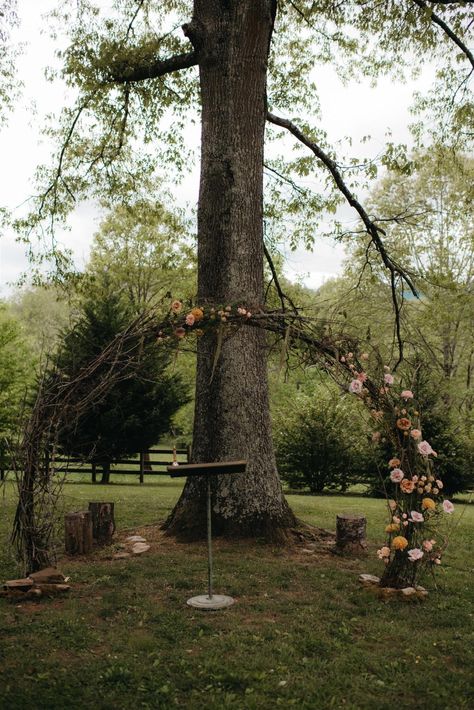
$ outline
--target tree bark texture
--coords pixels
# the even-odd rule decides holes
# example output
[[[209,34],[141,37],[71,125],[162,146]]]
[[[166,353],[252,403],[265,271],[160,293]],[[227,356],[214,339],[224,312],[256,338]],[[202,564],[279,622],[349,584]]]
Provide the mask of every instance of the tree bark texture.
[[[65,514],[65,549],[67,554],[74,555],[80,555],[89,553],[92,549],[93,542],[92,529],[92,519],[89,511],[82,511]]]
[[[266,81],[268,52],[273,24],[272,0],[196,0],[193,21],[185,30],[199,52],[200,83],[202,104],[201,170],[198,215],[198,303],[215,305],[245,304],[251,312],[261,308],[263,300],[263,152],[266,109]],[[209,462],[242,459],[248,460],[246,475],[218,477],[213,486],[213,530],[217,535],[256,536],[277,539],[296,521],[282,493],[274,456],[269,411],[265,334],[256,329],[243,327],[224,344],[212,376],[218,336],[210,332],[199,339],[193,445],[193,462]],[[183,493],[167,523],[168,531],[181,537],[194,538],[205,536],[205,481],[194,477],[186,483]]]
[[[92,533],[94,541],[100,544],[109,544],[116,529],[114,517],[114,502],[89,502],[89,511],[91,515],[92,523]]]
[[[335,552],[342,554],[356,555],[365,554],[367,550],[366,531],[367,520],[364,516],[352,515],[336,515],[336,541]]]

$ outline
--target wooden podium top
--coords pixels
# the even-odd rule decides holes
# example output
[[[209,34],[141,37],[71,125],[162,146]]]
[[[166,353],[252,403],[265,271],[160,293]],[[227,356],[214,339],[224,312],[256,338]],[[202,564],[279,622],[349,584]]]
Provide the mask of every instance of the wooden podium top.
[[[205,463],[187,464],[181,464],[174,466],[167,466],[167,470],[171,477],[184,477],[196,475],[198,476],[213,475],[221,475],[228,474],[245,473],[247,461],[226,461],[222,462]]]

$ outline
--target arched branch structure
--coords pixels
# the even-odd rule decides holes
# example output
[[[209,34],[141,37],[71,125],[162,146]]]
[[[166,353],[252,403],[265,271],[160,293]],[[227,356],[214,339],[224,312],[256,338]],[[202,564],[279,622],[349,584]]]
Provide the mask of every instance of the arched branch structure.
[[[171,349],[192,348],[194,339],[201,337],[204,331],[219,329],[223,334],[224,340],[230,340],[242,327],[263,330],[271,337],[281,341],[285,354],[291,352],[302,367],[316,366],[325,371],[346,389],[355,372],[363,370],[363,363],[358,356],[360,347],[357,339],[338,332],[320,320],[303,316],[296,311],[260,311],[250,314],[244,305],[210,307],[193,309],[201,314],[192,325],[187,324],[185,316],[171,312],[163,319],[152,312],[143,313],[124,331],[120,334],[92,361],[78,372],[73,379],[65,379],[63,373],[57,369],[45,375],[14,459],[17,476],[19,498],[12,535],[19,557],[23,561],[26,572],[32,572],[54,562],[54,549],[55,513],[63,479],[54,473],[54,452],[62,426],[72,427],[91,407],[100,402],[117,382],[134,377],[144,345],[156,342],[156,347]],[[363,385],[365,402],[375,411],[383,408],[384,392],[380,385],[367,379]],[[92,445],[86,461],[93,458],[95,449]],[[383,371],[380,361],[378,371]]]

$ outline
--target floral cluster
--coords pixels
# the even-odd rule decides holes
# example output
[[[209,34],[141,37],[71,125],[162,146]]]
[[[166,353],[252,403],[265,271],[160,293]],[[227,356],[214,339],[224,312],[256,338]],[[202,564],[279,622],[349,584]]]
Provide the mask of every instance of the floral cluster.
[[[184,338],[189,334],[200,336],[204,333],[203,328],[207,325],[216,325],[216,323],[222,323],[239,321],[244,318],[248,319],[252,317],[252,313],[242,305],[227,305],[221,308],[217,307],[212,307],[206,308],[199,306],[192,307],[187,313],[181,300],[174,299],[170,305],[170,331],[167,329],[158,331],[157,338],[158,343],[174,338],[180,340]]]
[[[389,517],[385,530],[387,541],[376,553],[386,566],[386,577],[391,585],[401,582],[414,584],[417,576],[423,567],[441,564],[441,557],[444,546],[439,539],[438,524],[444,514],[452,514],[454,507],[450,500],[443,499],[443,482],[435,471],[436,452],[428,441],[423,439],[420,414],[416,405],[414,393],[410,389],[396,390],[394,376],[388,367],[384,366],[383,383],[376,385],[361,368],[355,366],[369,357],[362,355],[356,360],[350,352],[344,359],[352,377],[348,390],[362,398],[369,408],[378,430],[372,436],[374,443],[382,440],[390,442],[394,455],[387,463],[386,487]]]

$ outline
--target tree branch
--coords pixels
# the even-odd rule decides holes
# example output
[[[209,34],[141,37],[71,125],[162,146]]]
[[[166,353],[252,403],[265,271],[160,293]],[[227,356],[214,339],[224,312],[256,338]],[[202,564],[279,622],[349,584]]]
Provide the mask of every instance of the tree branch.
[[[327,167],[333,178],[337,186],[348,202],[358,213],[362,221],[376,248],[380,254],[384,265],[392,272],[399,275],[408,285],[414,296],[418,296],[417,291],[408,274],[397,264],[392,259],[387,252],[381,238],[381,235],[385,236],[385,231],[381,228],[373,221],[355,196],[350,190],[344,181],[336,162],[318,146],[315,142],[311,140],[300,131],[295,124],[287,119],[282,118],[267,112],[267,120],[272,123],[286,129],[293,134],[296,138],[310,149],[323,164]]]
[[[397,277],[409,287],[414,296],[418,298],[418,293],[411,278],[403,268],[394,261],[388,253],[382,239],[387,233],[374,222],[346,184],[336,162],[315,143],[302,133],[294,123],[287,119],[282,118],[268,112],[267,121],[286,129],[313,152],[316,157],[324,164],[331,174],[338,188],[348,202],[358,213],[372,242],[379,253],[383,263],[390,273],[390,281],[392,300],[396,322],[396,327],[399,349],[399,364],[403,357],[403,344],[400,333],[400,311],[401,307],[398,301],[396,289],[396,281]]]
[[[287,300],[294,312],[298,314],[298,310],[293,301],[288,295],[284,293],[281,287],[274,263],[272,259],[269,251],[264,241],[263,243],[264,254],[272,274],[273,281],[279,297],[281,304],[283,313],[286,311],[285,304],[285,300]]]
[[[123,62],[118,62],[114,65],[110,66],[108,70],[109,80],[114,83],[128,83],[144,81],[144,80],[157,78],[169,73],[195,66],[198,62],[198,55],[196,51],[175,55],[164,60],[156,59],[132,65],[130,64],[125,65]]]
[[[430,11],[430,18],[433,23],[438,25],[445,33],[458,47],[468,59],[474,69],[474,55],[464,43],[446,23],[441,17],[434,13],[432,8],[423,0],[413,0],[414,4],[415,4],[424,11]]]

